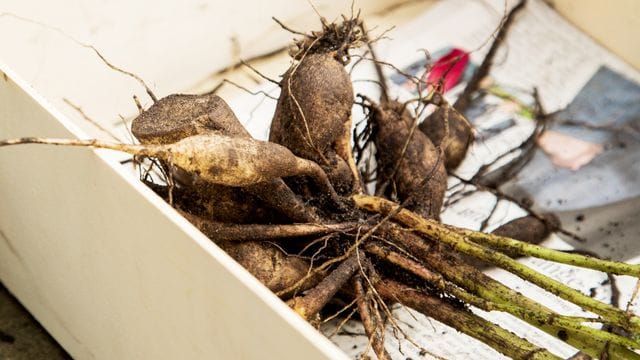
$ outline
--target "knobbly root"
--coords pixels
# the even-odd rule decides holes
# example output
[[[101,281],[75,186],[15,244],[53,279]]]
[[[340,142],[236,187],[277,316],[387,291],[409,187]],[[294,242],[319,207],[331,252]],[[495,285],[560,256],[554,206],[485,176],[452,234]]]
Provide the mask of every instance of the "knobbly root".
[[[0,141],[0,147],[21,144],[42,144],[101,148],[114,150],[140,156],[154,157],[179,167],[184,170],[198,175],[202,180],[216,184],[240,187],[252,185],[282,177],[306,175],[311,177],[327,192],[331,199],[339,202],[336,194],[321,168],[316,164],[308,160],[296,157],[285,147],[272,143],[245,138],[234,138],[213,133],[205,135],[197,135],[185,138],[175,143],[163,145],[134,145],[119,143],[111,143],[95,140],[50,139],[36,138],[23,138]]]
[[[290,306],[301,316],[308,320],[313,319],[318,313],[349,280],[356,272],[359,268],[359,262],[358,255],[354,254],[344,261],[315,287],[307,292],[304,296],[296,297],[289,301]]]
[[[375,301],[371,289],[365,290],[364,282],[361,276],[356,276],[353,281],[358,310],[364,328],[374,352],[379,360],[391,360],[391,357],[384,347],[385,329],[384,321],[374,306]]]

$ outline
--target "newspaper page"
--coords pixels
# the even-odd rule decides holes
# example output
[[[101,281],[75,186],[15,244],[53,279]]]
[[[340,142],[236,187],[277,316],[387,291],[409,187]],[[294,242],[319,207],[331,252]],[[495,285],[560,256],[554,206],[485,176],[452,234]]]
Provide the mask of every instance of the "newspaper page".
[[[559,216],[563,227],[581,237],[585,242],[553,235],[541,245],[562,250],[578,248],[594,252],[600,256],[635,263],[640,262],[640,242],[635,241],[640,233],[640,165],[640,74],[569,24],[543,2],[533,0],[518,16],[496,57],[490,74],[491,84],[487,94],[466,113],[476,130],[476,141],[456,173],[461,179],[471,179],[482,166],[503,157],[529,137],[536,127],[530,113],[535,87],[545,111],[568,121],[548,127],[550,146],[566,145],[559,153],[538,149],[523,170],[501,188],[508,195],[531,198],[534,210],[542,212],[551,211]],[[388,34],[391,40],[377,42],[378,57],[407,72],[420,76],[428,59],[420,49],[428,50],[433,60],[455,47],[470,52],[471,70],[481,62],[492,42],[492,36],[514,1],[490,0],[448,0],[441,2],[407,24],[401,24]],[[404,359],[497,359],[505,357],[480,342],[407,308],[396,306],[392,310],[404,335],[387,326],[386,346],[393,358]],[[488,231],[526,213],[517,204],[499,199],[487,192],[475,191],[444,208],[442,222],[478,230],[484,222]],[[530,258],[520,259],[526,265],[607,303],[612,301],[612,283],[606,274]],[[473,311],[565,359],[578,350],[505,313]],[[268,137],[269,123],[263,119],[272,118],[275,102],[265,97],[245,96],[231,100],[231,105],[255,137],[263,139]],[[373,351],[361,325],[354,320],[343,324],[338,320],[322,325],[321,330],[354,359]],[[565,315],[585,316],[584,311],[505,271],[489,268],[488,275]],[[376,98],[380,93],[378,87],[364,80],[376,78],[373,66],[359,64],[351,70],[355,91]],[[392,95],[403,101],[415,96],[392,68],[384,68]],[[615,283],[620,292],[618,305],[624,308],[632,295],[636,280],[625,276],[615,276]],[[450,196],[469,186],[451,177],[448,185]],[[452,103],[465,85],[464,80],[446,94]],[[354,123],[363,115],[360,108],[354,107]],[[264,90],[277,96],[277,86],[269,85]],[[640,303],[631,303],[631,311],[640,312]]]

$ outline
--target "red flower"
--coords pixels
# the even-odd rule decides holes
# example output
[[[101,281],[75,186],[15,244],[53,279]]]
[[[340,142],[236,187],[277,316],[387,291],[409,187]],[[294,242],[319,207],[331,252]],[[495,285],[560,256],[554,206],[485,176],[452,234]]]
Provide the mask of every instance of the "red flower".
[[[430,84],[434,86],[438,86],[441,79],[443,79],[443,89],[441,89],[443,93],[454,87],[459,82],[463,75],[466,67],[469,61],[469,54],[465,51],[454,47],[452,50],[437,60],[428,74],[427,81]]]

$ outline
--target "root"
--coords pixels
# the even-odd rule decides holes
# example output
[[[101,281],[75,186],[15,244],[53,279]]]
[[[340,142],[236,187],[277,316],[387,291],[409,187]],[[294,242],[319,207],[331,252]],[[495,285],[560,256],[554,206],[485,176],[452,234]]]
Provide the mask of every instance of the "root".
[[[373,297],[370,290],[366,291],[362,280],[360,277],[356,277],[354,283],[354,287],[357,299],[358,310],[365,332],[370,340],[369,341],[378,359],[379,360],[391,360],[391,357],[384,347],[384,337],[385,333],[384,324],[378,312],[372,308]]]
[[[38,25],[39,26],[53,31],[68,39],[78,45],[85,48],[91,49],[102,61],[106,65],[113,70],[128,76],[138,81],[145,89],[147,93],[154,103],[158,100],[154,93],[142,78],[130,72],[124,70],[114,65],[110,62],[92,45],[84,43],[72,36],[68,34],[61,29],[57,27],[44,23],[23,17],[12,13],[4,12],[0,12],[0,17],[5,16],[11,17],[18,20]]]
[[[332,186],[326,174],[318,164],[312,161],[301,158],[297,158],[299,168],[304,170],[305,172],[299,175],[308,175],[314,179],[321,192],[328,196],[334,206],[340,211],[346,211],[343,201]],[[353,180],[357,182],[357,179]]]
[[[301,297],[296,297],[289,302],[294,311],[307,320],[314,318],[318,313],[333,297],[356,272],[358,269],[358,257],[354,254],[343,262],[314,288],[308,291],[308,293]]]
[[[223,79],[221,83],[216,86],[213,90],[206,93],[205,95],[211,94],[215,94],[224,84],[229,84],[251,95],[262,95],[273,100],[277,100],[277,98],[270,94],[262,90],[260,90],[256,92],[252,91],[245,87],[231,80],[225,79]]]
[[[0,141],[0,147],[13,145],[26,144],[44,144],[62,146],[69,146],[90,147],[114,150],[128,153],[134,155],[140,156],[155,157],[160,154],[165,154],[161,150],[162,146],[155,146],[135,145],[119,143],[112,143],[94,139],[87,140],[69,139],[40,138],[32,137],[24,137],[22,138],[17,138],[4,140]]]
[[[252,185],[246,187],[247,191],[260,199],[273,208],[281,212],[294,222],[321,223],[320,217],[315,213],[314,209],[304,204],[296,195],[285,183],[282,179],[278,178],[273,180]]]
[[[280,82],[277,81],[265,75],[254,67],[249,63],[243,60],[240,60],[240,63],[244,66],[248,68],[263,79],[268,81],[276,85],[281,86]]]
[[[329,224],[316,225],[314,224],[288,224],[276,225],[254,224],[233,224],[211,221],[178,209],[181,214],[202,232],[209,237],[223,241],[241,242],[244,241],[263,241],[284,240],[289,239],[293,240],[309,236],[320,236],[334,233],[347,231],[354,228],[355,224],[351,223]]]

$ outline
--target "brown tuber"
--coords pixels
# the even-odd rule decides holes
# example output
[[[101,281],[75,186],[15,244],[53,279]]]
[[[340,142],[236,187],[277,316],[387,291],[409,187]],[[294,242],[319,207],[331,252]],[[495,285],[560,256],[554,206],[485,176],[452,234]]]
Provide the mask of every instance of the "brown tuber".
[[[170,191],[169,186],[160,185],[145,181],[146,185],[167,201],[169,201],[169,192],[172,192],[173,205],[179,210],[187,210],[195,216],[230,225],[235,224],[264,223],[282,222],[286,220],[279,214],[264,206],[259,199],[249,193],[243,188],[231,187],[213,184],[205,184],[196,191],[192,188],[174,186]],[[187,218],[193,223],[193,219]]]
[[[271,128],[270,140],[291,149],[296,155],[316,161],[324,165],[328,164],[326,153],[344,133],[344,124],[350,119],[353,102],[353,90],[349,76],[341,63],[335,60],[333,54],[311,54],[306,57],[298,64],[290,69],[284,76],[281,82],[282,92],[279,98]]]
[[[420,131],[427,135],[435,146],[442,146],[444,151],[445,157],[444,162],[447,170],[451,171],[457,167],[465,157],[468,149],[474,140],[473,130],[468,120],[459,112],[445,103],[437,109],[422,122],[419,126]]]
[[[395,101],[389,101],[379,105],[371,104],[372,111],[371,118],[376,149],[376,158],[378,166],[377,177],[377,193],[391,194],[394,189],[400,202],[408,201],[407,208],[425,217],[439,219],[447,184],[447,177],[444,165],[438,150],[431,142],[427,136],[413,128],[413,122],[401,103]]]
[[[559,218],[552,214],[544,214],[539,218],[532,215],[522,217],[514,219],[500,226],[492,231],[491,233],[498,236],[507,237],[531,244],[538,244],[547,238],[552,232],[557,230],[560,226]]]
[[[132,132],[143,144],[169,144],[193,135],[200,135],[212,133],[245,138],[252,138],[223,99],[213,93],[205,95],[170,95],[158,101],[132,121]],[[277,210],[294,221],[303,222],[317,222],[319,219],[314,210],[306,206],[280,178],[276,178],[267,182],[261,183],[246,187],[247,192],[257,197],[269,206]],[[184,184],[201,193],[205,188],[209,199],[223,203],[233,203],[238,196],[226,196],[232,191],[219,185],[204,184],[193,176],[179,170],[174,172],[176,176]],[[236,202],[238,207],[244,207],[248,200]]]
[[[336,24],[328,24],[323,21],[323,31],[306,36],[296,44],[297,48],[291,55],[296,61],[284,75],[280,84],[281,90],[271,127],[270,141],[286,146],[296,155],[316,162],[322,166],[330,177],[332,184],[340,189],[343,194],[361,191],[360,178],[351,152],[351,114],[354,98],[351,80],[344,66],[348,59],[348,48],[358,46],[361,38],[360,21],[356,18]],[[350,170],[350,174],[344,171],[345,163]]]

